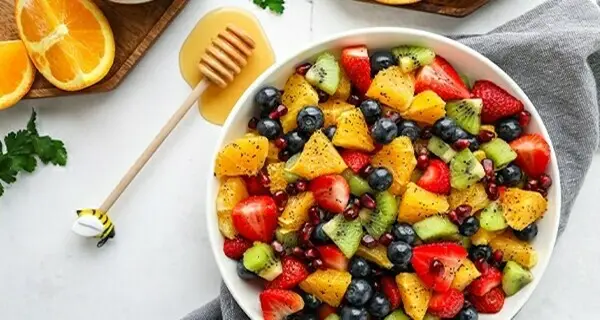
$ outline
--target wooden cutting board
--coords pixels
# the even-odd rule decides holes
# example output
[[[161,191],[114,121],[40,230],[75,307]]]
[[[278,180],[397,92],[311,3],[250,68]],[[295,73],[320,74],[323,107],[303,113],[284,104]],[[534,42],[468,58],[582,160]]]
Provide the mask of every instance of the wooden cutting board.
[[[105,78],[94,86],[78,92],[68,92],[57,89],[47,81],[40,74],[36,74],[36,80],[26,98],[37,98],[88,93],[105,92],[116,88],[151,46],[154,42],[187,3],[188,0],[155,0],[146,4],[130,5],[117,4],[104,0],[94,0],[107,17],[114,33],[116,45],[116,52],[114,64]],[[14,0],[0,0],[0,41],[19,39],[14,19]]]
[[[476,11],[476,10],[492,0],[424,0],[415,4],[396,6],[396,7],[409,9],[457,17],[464,17]],[[375,0],[357,0],[360,1],[374,3],[378,4]]]

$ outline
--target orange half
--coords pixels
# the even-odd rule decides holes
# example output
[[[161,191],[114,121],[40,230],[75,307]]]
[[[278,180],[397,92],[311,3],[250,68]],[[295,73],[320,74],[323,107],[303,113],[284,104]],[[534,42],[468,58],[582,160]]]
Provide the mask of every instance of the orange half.
[[[81,90],[96,83],[105,77],[113,63],[115,54],[114,36],[107,20],[98,7],[92,2],[88,0],[16,0],[15,14],[19,33],[35,66],[44,77],[58,88],[69,91]]]
[[[18,40],[12,41],[4,41],[0,42],[0,68],[2,75],[0,78],[0,110],[11,107],[24,97],[30,89],[35,77],[35,72],[32,64],[29,58],[25,47],[22,41]]]

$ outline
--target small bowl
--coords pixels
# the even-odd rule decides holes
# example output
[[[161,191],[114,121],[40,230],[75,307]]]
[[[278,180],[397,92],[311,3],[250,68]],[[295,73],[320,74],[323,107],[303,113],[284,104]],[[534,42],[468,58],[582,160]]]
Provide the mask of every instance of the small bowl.
[[[272,66],[253,83],[239,100],[224,125],[213,155],[213,160],[221,148],[227,143],[246,134],[247,122],[254,115],[253,98],[256,92],[265,85],[272,85],[282,88],[286,80],[294,71],[296,65],[314,59],[316,55],[324,51],[338,52],[346,46],[364,44],[371,50],[377,48],[388,48],[403,44],[421,45],[432,48],[436,53],[444,57],[460,72],[465,74],[471,79],[486,79],[492,81],[525,103],[525,109],[532,114],[531,123],[527,131],[540,133],[549,142],[551,149],[551,161],[547,172],[552,178],[554,182],[548,193],[548,209],[543,219],[538,222],[539,233],[532,244],[538,253],[540,262],[531,270],[535,280],[514,296],[507,298],[504,307],[500,313],[492,315],[480,315],[480,320],[502,320],[511,319],[525,304],[537,286],[548,265],[555,243],[558,231],[561,202],[560,182],[556,156],[549,136],[540,116],[530,100],[515,82],[501,69],[481,54],[458,42],[436,34],[418,30],[403,28],[370,28],[355,30],[336,35],[309,45],[302,51]],[[206,209],[209,237],[215,258],[223,279],[233,296],[240,306],[252,320],[262,319],[262,315],[259,300],[260,287],[248,283],[238,278],[236,271],[236,263],[225,256],[222,250],[224,240],[218,229],[216,209],[215,205],[219,184],[218,179],[212,178],[208,180]],[[214,160],[208,172],[214,172]]]

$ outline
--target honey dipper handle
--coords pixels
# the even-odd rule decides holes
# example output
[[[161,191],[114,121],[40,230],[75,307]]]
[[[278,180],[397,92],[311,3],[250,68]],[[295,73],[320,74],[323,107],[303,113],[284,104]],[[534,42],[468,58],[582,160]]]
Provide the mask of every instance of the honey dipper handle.
[[[105,213],[109,211],[109,210],[145,165],[174,129],[188,112],[209,85],[211,83],[207,80],[202,80],[195,88],[175,113],[169,120],[138,159],[136,161],[119,183],[99,208],[100,211]]]

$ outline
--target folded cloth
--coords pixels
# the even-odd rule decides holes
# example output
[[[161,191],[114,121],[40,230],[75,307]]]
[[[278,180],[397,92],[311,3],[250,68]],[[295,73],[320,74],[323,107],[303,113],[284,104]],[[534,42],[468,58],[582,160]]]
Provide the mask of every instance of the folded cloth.
[[[515,80],[529,97],[541,115],[553,141],[558,159],[562,188],[562,206],[560,232],[564,230],[573,204],[580,189],[585,175],[590,166],[593,154],[599,144],[600,122],[599,100],[600,84],[600,10],[589,0],[550,0],[537,8],[485,35],[469,36],[461,36],[456,39],[476,50],[497,64]],[[248,318],[235,302],[225,285],[222,286],[219,298],[186,316],[184,320],[240,320]]]

